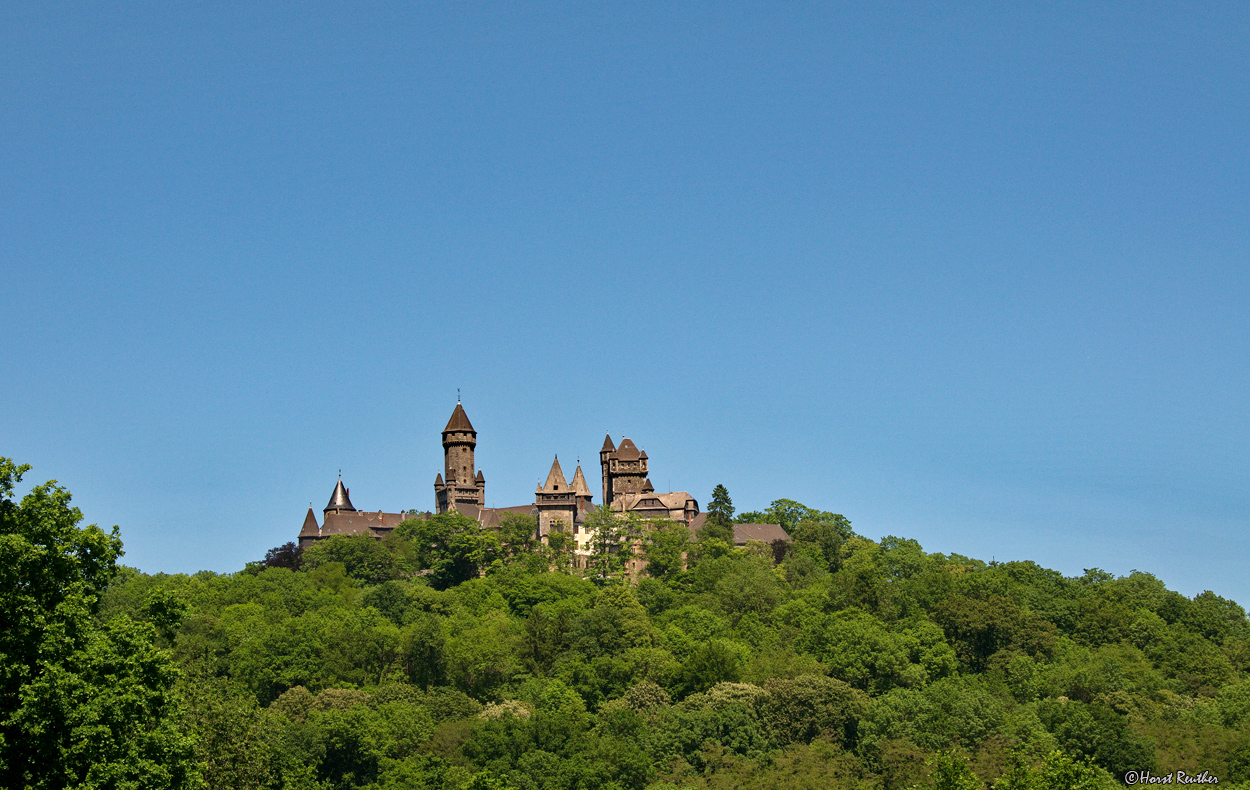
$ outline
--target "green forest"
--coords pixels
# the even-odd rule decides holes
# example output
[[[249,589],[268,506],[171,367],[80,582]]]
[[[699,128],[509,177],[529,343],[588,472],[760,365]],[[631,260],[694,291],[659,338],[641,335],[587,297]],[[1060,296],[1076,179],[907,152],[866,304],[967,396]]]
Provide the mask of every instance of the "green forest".
[[[1170,776],[1250,790],[1250,624],[1242,607],[1211,592],[1186,598],[1144,571],[1120,577],[1092,568],[1073,578],[1028,562],[992,562],[925,551],[914,539],[859,536],[845,517],[780,498],[765,512],[737,514],[723,486],[714,491],[706,527],[692,537],[685,526],[597,513],[592,561],[574,563],[565,532],[538,543],[532,518],[513,516],[496,532],[456,514],[409,520],[384,538],[336,537],[302,550],[287,543],[234,574],[148,575],[124,566],[119,532],[89,525],[55,481],[16,498],[26,467],[0,458],[0,786],[8,788],[204,788],[620,790],[695,788],[910,788],[1030,790],[1119,787]],[[733,521],[781,523],[794,541],[733,547]]]

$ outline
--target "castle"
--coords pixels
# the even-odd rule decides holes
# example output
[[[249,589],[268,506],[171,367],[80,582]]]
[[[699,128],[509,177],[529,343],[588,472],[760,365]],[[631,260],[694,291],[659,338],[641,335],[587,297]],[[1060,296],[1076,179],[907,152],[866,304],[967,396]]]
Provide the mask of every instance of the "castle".
[[[455,511],[477,521],[484,528],[498,528],[506,514],[522,514],[536,517],[536,538],[543,539],[553,530],[571,531],[578,554],[589,554],[591,537],[585,530],[586,519],[597,507],[579,463],[569,484],[556,457],[543,484],[537,487],[533,503],[507,507],[486,507],[484,474],[474,465],[477,434],[459,401],[442,433],[445,467],[434,480],[435,513]],[[698,502],[685,491],[657,493],[648,478],[648,455],[627,437],[617,447],[608,435],[600,451],[602,502],[617,512],[637,514],[644,519],[669,519],[695,529],[701,522]],[[430,517],[431,513],[411,510],[394,513],[356,510],[350,502],[350,491],[339,478],[319,524],[310,505],[298,538],[301,548],[334,535],[365,535],[382,538],[404,520]]]

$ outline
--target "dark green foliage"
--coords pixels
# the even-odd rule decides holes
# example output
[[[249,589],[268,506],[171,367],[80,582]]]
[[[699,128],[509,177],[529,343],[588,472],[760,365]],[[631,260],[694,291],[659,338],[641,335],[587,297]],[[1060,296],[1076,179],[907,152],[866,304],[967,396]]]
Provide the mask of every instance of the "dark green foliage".
[[[261,568],[285,568],[295,570],[300,568],[303,551],[295,542],[289,542],[280,546],[270,549],[261,563]]]
[[[301,565],[311,570],[333,563],[341,563],[347,575],[363,584],[377,584],[400,577],[400,568],[395,556],[372,537],[360,535],[337,535],[308,547],[302,554]]]
[[[1126,718],[1102,704],[1071,701],[1043,700],[1038,706],[1038,716],[1065,752],[1076,757],[1088,758],[1118,777],[1132,769],[1157,770],[1153,746],[1146,740],[1130,732]]]
[[[844,683],[830,678],[806,675],[791,679],[779,678],[770,679],[764,686],[767,696],[761,706],[763,719],[779,743],[808,742],[817,737],[824,736],[852,747],[857,738],[857,726],[867,707],[869,697]]]
[[[383,583],[366,591],[361,600],[362,606],[369,606],[374,608],[397,625],[403,625],[408,606],[409,600],[404,588],[400,583],[392,580]]]

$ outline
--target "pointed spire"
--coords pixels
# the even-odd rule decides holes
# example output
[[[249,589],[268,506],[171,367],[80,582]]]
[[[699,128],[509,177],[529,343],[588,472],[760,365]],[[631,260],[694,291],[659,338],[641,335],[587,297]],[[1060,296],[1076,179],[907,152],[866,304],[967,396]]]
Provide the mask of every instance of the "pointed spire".
[[[480,483],[484,481],[484,476],[481,470],[479,469],[476,474],[476,481]]]
[[[434,482],[435,487],[440,487],[444,486],[444,482],[441,473],[437,473],[435,483]]]
[[[641,491],[644,493],[653,493],[655,489],[650,480],[646,478],[643,483]]]
[[[356,510],[352,505],[348,495],[348,491],[344,486],[340,477],[337,483],[331,498],[324,511],[336,510],[354,512]]]
[[[557,455],[553,463],[545,484],[541,488],[541,492],[551,493],[564,492],[568,490],[568,486],[559,463]]]
[[[605,441],[601,449],[601,452],[611,452],[616,449],[610,437],[610,434],[605,434]]]
[[[300,532],[298,537],[317,537],[319,534],[319,527],[311,505],[308,510]]]
[[[574,477],[571,486],[572,490],[577,496],[588,497],[592,496],[587,484],[580,464],[576,468]]]
[[[443,433],[464,431],[476,433],[465,412],[459,400],[443,432]]]

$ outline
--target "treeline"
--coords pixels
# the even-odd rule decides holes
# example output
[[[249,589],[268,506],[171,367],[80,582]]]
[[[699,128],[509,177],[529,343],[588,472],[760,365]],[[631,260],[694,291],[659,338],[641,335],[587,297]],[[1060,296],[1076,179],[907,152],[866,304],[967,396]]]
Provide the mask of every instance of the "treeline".
[[[1129,771],[1211,773],[1222,786],[1250,788],[1250,623],[1241,607],[1210,592],[1187,599],[1144,572],[1118,578],[1095,569],[1073,579],[1028,562],[996,563],[926,552],[912,539],[860,537],[845,518],[780,499],[767,512],[735,515],[727,492],[718,487],[704,532],[693,541],[684,526],[596,515],[601,536],[588,568],[574,568],[567,534],[538,545],[532,520],[518,516],[494,532],[456,514],[406,522],[384,540],[339,536],[302,551],[287,544],[237,574],[147,575],[116,565],[121,541],[79,521],[63,490],[46,485],[17,504],[10,496],[22,468],[0,461],[0,564],[2,579],[0,783],[7,787],[498,788],[533,790],[724,788],[1111,788]],[[734,519],[783,523],[794,543],[732,547]]]

